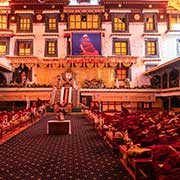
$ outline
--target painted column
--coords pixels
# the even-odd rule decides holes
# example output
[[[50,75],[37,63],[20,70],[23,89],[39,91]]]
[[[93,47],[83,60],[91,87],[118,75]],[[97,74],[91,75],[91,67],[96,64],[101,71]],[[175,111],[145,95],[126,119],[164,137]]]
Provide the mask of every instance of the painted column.
[[[64,102],[63,101],[64,93],[64,87],[61,88],[60,103]]]
[[[68,103],[72,103],[72,86],[71,88],[70,86],[69,91]]]

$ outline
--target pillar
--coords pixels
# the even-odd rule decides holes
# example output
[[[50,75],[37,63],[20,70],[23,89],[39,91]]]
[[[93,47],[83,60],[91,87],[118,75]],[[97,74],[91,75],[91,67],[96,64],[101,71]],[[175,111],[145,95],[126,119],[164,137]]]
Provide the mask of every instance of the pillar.
[[[171,97],[168,97],[168,111],[171,111],[172,107],[171,106]]]

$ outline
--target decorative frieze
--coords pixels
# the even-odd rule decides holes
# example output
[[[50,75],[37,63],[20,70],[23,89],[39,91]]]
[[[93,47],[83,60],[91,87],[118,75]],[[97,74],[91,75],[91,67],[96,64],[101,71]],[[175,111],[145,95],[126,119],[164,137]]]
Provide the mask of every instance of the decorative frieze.
[[[65,6],[64,9],[64,13],[103,13],[104,11],[104,6],[92,6],[91,8],[88,6]]]
[[[137,57],[131,57],[133,56],[127,57],[99,57],[89,56],[91,57],[86,56],[84,57],[71,57],[55,59],[41,59],[37,57],[8,57],[8,58],[11,62],[11,63],[15,68],[19,66],[21,64],[26,64],[30,65],[31,64],[32,66],[36,64],[40,67],[45,68],[48,66],[53,68],[56,67],[71,67],[75,66],[82,67],[101,67],[99,68],[106,67],[111,67],[115,68],[116,67],[118,63],[122,63],[124,66],[128,67],[133,64],[137,62]]]

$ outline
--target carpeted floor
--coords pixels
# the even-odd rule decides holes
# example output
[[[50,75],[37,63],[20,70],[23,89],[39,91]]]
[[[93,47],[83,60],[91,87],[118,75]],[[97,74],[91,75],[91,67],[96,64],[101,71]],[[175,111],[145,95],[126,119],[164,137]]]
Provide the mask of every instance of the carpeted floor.
[[[118,155],[112,152],[112,151],[106,144],[97,134],[93,128],[86,119],[84,119],[82,115],[66,115],[66,119],[70,119],[72,126],[72,135],[47,135],[46,132],[47,121],[56,117],[52,114],[44,117],[38,122],[14,137],[0,146],[0,180],[50,180],[131,180],[131,178],[120,164],[118,159]]]

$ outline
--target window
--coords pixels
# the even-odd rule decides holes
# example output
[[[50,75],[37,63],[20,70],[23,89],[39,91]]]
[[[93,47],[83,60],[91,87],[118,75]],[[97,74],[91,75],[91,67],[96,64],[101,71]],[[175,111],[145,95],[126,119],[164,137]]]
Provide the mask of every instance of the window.
[[[150,102],[138,102],[137,105],[137,109],[140,110],[151,110],[152,108],[152,103]]]
[[[145,42],[145,57],[149,57],[154,58],[155,57],[159,57],[158,42],[158,40],[156,39],[146,39]]]
[[[99,27],[99,16],[95,14],[71,14],[69,17],[69,23],[68,25],[69,29],[98,29]]]
[[[114,32],[124,32],[128,30],[128,20],[127,15],[123,14],[121,15],[120,15],[113,17],[113,21],[112,25],[113,23],[113,29],[112,27],[113,31]]]
[[[90,3],[90,0],[77,0],[78,3]]]
[[[179,71],[177,69],[173,69],[169,74],[169,87],[171,88],[175,87],[179,87]]]
[[[128,71],[127,68],[121,67],[123,68],[117,68],[116,71],[116,77],[119,81],[123,80],[122,81],[126,79],[128,75]]]
[[[45,31],[48,32],[58,32],[58,15],[56,14],[46,14],[45,23],[46,21],[46,26]]]
[[[32,32],[32,16],[30,15],[18,15],[18,19],[17,24],[18,22],[17,27],[17,31],[20,32]]]
[[[7,24],[8,20],[7,22],[7,16],[5,15],[0,15],[0,29],[3,30],[7,29],[8,27],[7,28],[8,24],[7,26],[8,22]]]
[[[180,54],[180,39],[177,39],[177,56],[179,56]]]
[[[122,55],[122,56],[126,55],[130,55],[130,53],[129,40],[127,39],[123,39],[113,38],[113,54],[116,55]]]
[[[118,81],[123,81],[128,78],[131,79],[130,74],[130,70],[131,72],[130,68],[123,66],[123,64],[118,64],[115,70],[115,75],[116,77],[114,78],[120,80]]]
[[[147,32],[152,31],[156,31],[157,30],[156,21],[156,15],[152,14],[145,14],[144,17],[144,31]]]
[[[33,55],[33,40],[16,40],[15,53],[16,55],[21,56],[28,56]]]
[[[154,76],[150,79],[152,88],[161,88],[161,77],[162,76],[156,75]]]
[[[170,15],[169,18],[169,30],[174,31],[180,30],[180,15],[178,14],[172,14],[174,15]]]
[[[57,40],[55,39],[47,39],[45,42],[45,56],[48,57],[57,57],[58,56],[57,49]]]
[[[0,41],[0,56],[6,55],[9,54],[9,38],[1,38]]]

